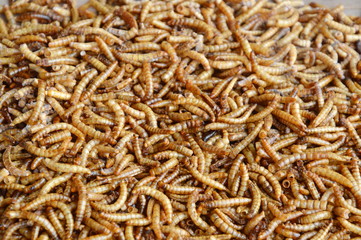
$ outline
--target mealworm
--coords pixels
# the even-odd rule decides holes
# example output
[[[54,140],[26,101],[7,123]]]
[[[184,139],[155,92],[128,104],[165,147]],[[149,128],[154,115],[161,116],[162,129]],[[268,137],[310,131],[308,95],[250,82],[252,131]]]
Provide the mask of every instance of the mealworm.
[[[34,213],[23,211],[25,212],[15,211],[9,211],[5,214],[10,218],[12,219],[16,218],[20,218],[27,219],[36,223],[43,227],[54,239],[59,239],[59,238],[56,231],[50,222],[44,217],[40,215],[38,215]]]
[[[263,121],[260,121],[255,127],[251,133],[244,139],[234,147],[231,153],[231,157],[234,157],[240,152],[250,143],[256,138],[264,123]]]
[[[90,174],[91,172],[90,170],[81,166],[74,165],[63,163],[57,163],[53,161],[48,158],[45,158],[41,161],[45,164],[44,165],[51,169],[55,171],[65,172],[74,173],[81,173]]]
[[[169,199],[166,195],[159,191],[153,188],[145,186],[140,186],[132,191],[133,194],[144,194],[149,195],[153,197],[159,201],[162,205],[166,214],[167,222],[170,224],[172,222],[172,218],[173,210],[171,203]]]

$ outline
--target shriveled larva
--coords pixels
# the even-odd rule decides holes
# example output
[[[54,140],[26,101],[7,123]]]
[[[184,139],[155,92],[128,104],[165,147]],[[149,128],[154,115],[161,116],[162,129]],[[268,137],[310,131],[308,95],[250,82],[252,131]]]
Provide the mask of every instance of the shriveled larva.
[[[250,188],[252,195],[252,204],[250,208],[250,210],[247,216],[249,218],[253,218],[257,213],[258,212],[261,205],[261,196],[260,191],[256,185],[251,181],[249,179],[248,184],[249,184],[251,189]]]

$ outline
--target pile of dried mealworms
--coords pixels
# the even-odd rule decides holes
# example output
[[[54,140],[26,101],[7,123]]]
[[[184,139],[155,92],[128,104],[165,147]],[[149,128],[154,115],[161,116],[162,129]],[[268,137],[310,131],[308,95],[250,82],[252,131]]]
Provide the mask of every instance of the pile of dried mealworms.
[[[361,124],[361,18],[344,15],[342,5],[332,9],[316,4],[306,5],[300,0],[190,0],[106,2],[102,0],[91,0],[78,8],[73,0],[19,0],[0,7],[0,160],[0,239],[98,239],[316,239],[361,239],[361,178],[360,174]]]

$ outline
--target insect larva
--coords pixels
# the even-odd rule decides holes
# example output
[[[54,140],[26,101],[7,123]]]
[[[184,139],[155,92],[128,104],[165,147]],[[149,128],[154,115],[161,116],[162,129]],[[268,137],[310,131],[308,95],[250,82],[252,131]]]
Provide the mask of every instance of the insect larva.
[[[149,173],[152,175],[159,175],[178,165],[179,162],[178,159],[174,158],[171,158],[171,159],[167,161],[161,165],[157,167],[150,170]]]
[[[342,79],[344,78],[344,74],[341,67],[339,63],[335,63],[329,56],[321,52],[316,52],[315,54],[317,58],[317,59],[321,60],[324,64],[328,65],[337,75],[340,79]]]
[[[57,233],[59,234],[60,238],[65,238],[65,234],[64,236],[65,231],[61,223],[54,210],[55,209],[53,209],[49,207],[47,210],[48,215],[49,219],[49,220],[52,224]]]
[[[187,207],[189,216],[192,220],[194,224],[203,230],[211,234],[215,232],[215,228],[210,226],[209,225],[208,223],[201,218],[198,214],[196,210],[196,203],[199,199],[199,192],[197,191],[193,191],[188,199],[187,203]]]
[[[346,126],[348,130],[349,133],[356,143],[356,146],[360,147],[361,145],[361,139],[359,135],[357,133],[355,129],[351,123],[348,119],[342,119],[342,120]]]
[[[254,118],[252,117],[256,115],[254,115],[251,117],[250,117],[252,113],[257,106],[255,105],[251,105],[251,106],[247,108],[246,112],[239,118],[225,117],[222,116],[217,119],[218,121],[230,124],[240,124],[248,122],[249,117],[250,118]]]
[[[352,185],[351,181],[342,175],[330,169],[326,168],[319,167],[315,167],[311,169],[311,171],[319,175],[319,176],[327,178],[336,182],[340,184],[351,188],[352,186]]]
[[[154,84],[152,75],[151,71],[152,71],[150,63],[143,63],[143,69],[142,74],[143,72],[143,78],[145,82],[146,87],[145,88],[145,99],[149,99],[153,96],[154,88]]]
[[[327,115],[331,110],[333,106],[333,97],[329,98],[318,115],[312,122],[310,126],[311,127],[316,127],[325,119]]]
[[[228,188],[232,188],[230,187],[232,186],[237,174],[239,174],[240,167],[244,158],[244,156],[242,155],[238,155],[236,159],[233,162],[229,170],[228,175],[228,180],[227,178],[228,184]]]
[[[129,220],[135,219],[139,219],[144,218],[144,215],[139,213],[108,213],[102,212],[101,211],[100,216],[109,221],[118,222],[125,222]]]
[[[173,208],[169,199],[166,195],[159,191],[153,188],[146,186],[141,186],[134,189],[133,189],[132,193],[135,194],[144,194],[149,195],[158,200],[162,205],[166,214],[166,220],[170,225],[172,221]]]
[[[258,188],[253,182],[249,180],[248,183],[250,186],[250,190],[252,194],[252,204],[250,208],[250,210],[247,216],[249,218],[253,218],[257,213],[258,212],[261,205],[261,196],[260,192]]]
[[[75,34],[81,35],[96,34],[100,35],[110,40],[115,43],[119,44],[120,45],[124,42],[118,38],[104,29],[95,27],[86,27],[74,28],[74,25],[71,29],[71,32]]]
[[[328,203],[327,201],[311,200],[307,200],[293,199],[288,202],[290,205],[294,205],[299,208],[313,209],[317,209],[328,210]]]
[[[12,239],[12,235],[19,229],[20,229],[24,227],[31,226],[32,224],[31,222],[23,221],[15,223],[14,223],[9,226],[6,230],[3,235],[3,239],[6,240]]]
[[[254,164],[249,164],[251,165],[247,165],[249,171],[253,171],[258,173],[262,175],[269,181],[273,188],[275,193],[276,198],[278,198],[281,196],[282,192],[282,188],[277,180],[272,173],[271,173],[265,168],[261,166]]]
[[[182,54],[186,57],[188,57],[200,63],[201,63],[205,70],[210,70],[210,65],[208,59],[205,57],[206,56],[195,51],[190,50],[183,53]]]
[[[313,213],[306,216],[301,217],[298,221],[302,224],[305,224],[317,222],[323,220],[329,219],[333,216],[331,212],[327,211],[318,211],[320,212]]]
[[[206,207],[213,208],[219,208],[237,206],[242,205],[246,205],[252,201],[250,198],[237,197],[235,198],[223,199],[219,200],[215,200],[207,202],[204,203]]]
[[[194,28],[201,31],[205,33],[206,40],[207,39],[212,39],[214,35],[213,28],[203,21],[197,19],[187,18],[183,18],[181,19],[174,19],[169,21],[168,24],[168,25],[173,26],[185,26],[189,27]]]
[[[336,151],[343,143],[344,145],[345,140],[345,136],[340,136],[338,140],[331,144],[328,142],[326,142],[330,144],[325,146],[315,148],[307,149],[306,148],[306,152],[329,152]]]
[[[85,216],[84,221],[83,219],[84,224],[94,231],[99,232],[105,234],[111,234],[111,232],[108,228],[101,224],[97,221],[92,218],[91,217],[89,213],[89,216]]]
[[[333,189],[336,199],[338,200],[341,206],[347,209],[351,212],[358,215],[361,213],[361,210],[353,206],[346,201],[342,195],[342,193],[339,187],[340,186],[334,186]]]
[[[27,219],[38,224],[42,227],[51,235],[53,239],[59,240],[59,238],[56,231],[50,222],[44,216],[29,212],[23,211],[24,212],[18,211],[8,211],[5,215],[11,219],[18,218]]]
[[[84,167],[70,164],[62,163],[58,163],[53,161],[48,158],[45,157],[42,161],[44,164],[46,166],[51,169],[55,171],[73,173],[81,173],[90,174],[91,172],[90,170]]]
[[[160,209],[160,205],[157,203],[155,203],[152,209],[152,219],[151,228],[153,231],[156,237],[160,239],[162,238],[162,234],[160,226],[161,214]]]
[[[55,177],[48,181],[42,188],[39,193],[40,194],[45,194],[49,192],[55,187],[67,181],[71,178],[73,174],[71,173],[65,173],[65,174]]]
[[[32,62],[35,63],[40,60],[40,57],[39,57],[31,51],[28,47],[26,43],[22,43],[24,44],[21,44],[19,49],[24,55],[24,56]]]
[[[168,184],[162,183],[164,182],[159,182],[159,184],[158,185],[163,188],[167,191],[171,193],[178,194],[190,194],[195,191],[200,191],[201,189],[196,187],[186,186],[180,186]]]
[[[301,224],[291,223],[283,224],[283,226],[287,229],[288,229],[299,232],[308,232],[314,230],[323,226],[324,226],[324,222],[320,221],[322,222],[317,222],[305,224]]]
[[[20,143],[20,145],[28,151],[28,152],[37,156],[44,157],[54,157],[59,154],[65,151],[67,146],[69,143],[71,139],[69,138],[62,142],[59,148],[55,149],[45,149],[37,147],[30,141]]]
[[[43,145],[50,145],[58,142],[63,141],[67,138],[71,137],[71,135],[70,131],[66,130],[64,130],[55,133],[48,137],[44,139],[40,140],[40,144]]]
[[[30,172],[26,170],[16,167],[14,163],[12,161],[12,154],[11,152],[13,148],[14,147],[8,146],[2,156],[4,166],[9,172],[11,175],[18,176],[29,176],[30,174]]]
[[[340,217],[347,219],[349,218],[350,211],[348,209],[341,207],[335,207],[333,210],[334,214]]]
[[[138,43],[134,43],[127,45],[120,49],[122,51],[120,52],[130,53],[135,52],[150,51],[161,50],[161,46],[159,46],[159,44],[151,42],[142,42]]]
[[[231,153],[231,157],[233,157],[233,158],[238,154],[250,143],[256,138],[264,123],[263,121],[260,121],[255,127],[249,135],[234,147]]]
[[[43,107],[45,99],[45,94],[46,82],[41,80],[39,80],[38,83],[38,92],[36,104],[32,112],[32,114],[29,121],[30,124],[34,124],[38,118],[42,107]]]
[[[73,177],[73,181],[77,189],[79,195],[78,196],[78,201],[75,216],[75,220],[74,227],[75,229],[79,229],[80,225],[82,222],[85,214],[87,201],[87,190],[85,186],[78,175],[74,176],[76,177]]]
[[[99,140],[108,142],[111,144],[115,144],[116,142],[112,137],[105,133],[99,131],[83,123],[80,119],[81,111],[83,109],[77,109],[72,116],[72,119],[73,125],[86,134],[87,134]]]
[[[247,235],[251,234],[250,233],[259,223],[265,216],[264,211],[261,211],[263,212],[257,214],[251,219],[250,219],[243,230],[243,232]]]
[[[41,196],[25,205],[25,206],[21,209],[25,211],[30,210],[43,204],[47,202],[54,201],[70,201],[70,198],[67,197],[63,195],[52,193],[48,194],[46,194]]]
[[[343,218],[339,217],[337,219],[338,221],[343,227],[349,231],[359,235],[361,234],[361,228],[355,224],[350,223],[349,221]]]
[[[218,229],[225,233],[229,233],[230,234],[234,237],[240,239],[246,239],[246,236],[243,234],[239,232],[230,226],[221,219],[216,213],[212,213],[210,217],[211,220]]]
[[[142,103],[137,103],[133,105],[133,109],[134,108],[143,112],[144,112],[145,115],[147,120],[149,121],[149,125],[152,127],[158,127],[157,124],[157,118],[155,114],[151,108],[146,105]],[[123,110],[126,112],[126,111],[124,108]]]
[[[179,56],[178,58],[177,53],[174,48],[169,42],[165,41],[163,41],[160,46],[161,46],[162,49],[167,52],[172,62],[173,63],[177,63],[179,60]],[[159,46],[158,44],[157,46]]]
[[[158,51],[150,53],[139,54],[131,53],[122,53],[115,51],[113,51],[114,56],[121,61],[124,61],[132,64],[141,65],[140,63],[147,62],[153,62],[159,59],[163,58],[167,56],[167,53],[163,51]]]
[[[118,62],[113,62],[110,66],[95,79],[93,81],[89,86],[87,90],[84,91],[80,98],[81,102],[82,101],[86,99],[95,92],[96,89],[100,86],[102,82],[106,80],[114,70],[118,64]]]
[[[344,162],[342,161],[347,161],[347,158],[341,157],[338,155],[334,153],[330,152],[311,152],[309,153],[297,153],[288,157],[282,158],[280,162],[279,161],[277,165],[280,167],[283,167],[287,165],[291,164],[297,161],[298,160],[318,160],[327,158],[331,160],[339,161]]]

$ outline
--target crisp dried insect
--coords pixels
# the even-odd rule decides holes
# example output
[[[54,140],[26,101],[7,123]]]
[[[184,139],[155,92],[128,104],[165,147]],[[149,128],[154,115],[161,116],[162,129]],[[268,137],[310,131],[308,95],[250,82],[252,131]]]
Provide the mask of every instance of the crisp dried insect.
[[[237,0],[193,1],[125,1],[121,7],[114,1],[92,0],[78,7],[74,1],[54,2],[19,0],[0,8],[4,16],[0,21],[1,48],[0,99],[0,152],[4,169],[0,171],[0,187],[4,196],[0,202],[4,238],[61,239],[140,239],[144,238],[191,239],[285,239],[327,239],[356,238],[360,233],[360,187],[361,179],[359,168],[360,126],[360,55],[359,18],[345,16],[341,6],[330,9],[316,3],[305,5],[300,1]]]

